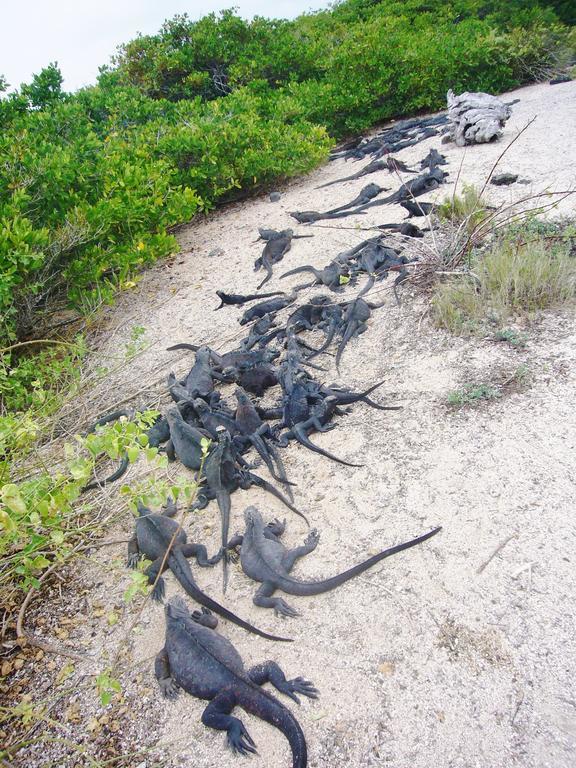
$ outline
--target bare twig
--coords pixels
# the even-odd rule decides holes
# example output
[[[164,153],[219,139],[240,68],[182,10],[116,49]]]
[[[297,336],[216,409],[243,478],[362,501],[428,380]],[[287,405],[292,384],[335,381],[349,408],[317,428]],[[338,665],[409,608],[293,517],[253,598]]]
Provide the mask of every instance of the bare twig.
[[[36,586],[31,587],[19,610],[16,626],[16,632],[17,640],[21,645],[28,644],[51,654],[60,655],[79,661],[85,660],[88,657],[69,650],[65,647],[57,646],[34,635],[26,631],[23,626],[25,613],[28,606],[41,583],[62,564],[59,562],[54,564],[41,575]],[[86,545],[78,545],[71,554],[82,549]]]
[[[481,574],[493,559],[512,539],[516,538],[516,534],[512,534],[500,543],[488,558],[478,568],[476,572],[477,574]]]

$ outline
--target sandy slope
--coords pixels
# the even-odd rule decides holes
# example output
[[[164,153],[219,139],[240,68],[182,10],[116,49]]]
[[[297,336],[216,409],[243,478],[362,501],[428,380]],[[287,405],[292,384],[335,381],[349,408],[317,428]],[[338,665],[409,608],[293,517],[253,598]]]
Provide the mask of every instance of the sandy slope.
[[[343,356],[340,381],[359,388],[384,379],[378,399],[403,404],[403,411],[385,413],[359,405],[329,434],[313,437],[318,444],[365,467],[351,470],[293,445],[283,453],[288,474],[297,484],[295,499],[321,533],[319,549],[299,564],[294,573],[310,578],[333,575],[366,555],[442,524],[444,532],[425,545],[388,561],[334,593],[312,598],[288,598],[303,615],[284,622],[251,603],[254,586],[235,566],[225,603],[259,626],[295,637],[291,645],[270,644],[222,621],[221,628],[251,664],[270,657],[280,662],[288,675],[312,678],[322,694],[317,702],[304,701],[297,714],[308,739],[310,768],[392,766],[396,768],[477,767],[567,768],[573,766],[576,747],[576,620],[574,572],[576,538],[574,453],[576,430],[574,366],[576,327],[572,314],[551,314],[530,326],[528,347],[519,351],[485,340],[464,341],[436,331],[429,324],[422,301],[406,292],[401,308],[392,299],[374,315],[370,328]],[[126,296],[110,315],[109,328],[122,327],[103,343],[109,353],[127,343],[132,325],[143,325],[153,346],[116,379],[115,389],[144,387],[173,368],[183,374],[191,358],[164,352],[170,342],[189,340],[224,349],[240,335],[234,308],[212,313],[214,290],[253,291],[261,278],[251,268],[262,247],[254,244],[257,226],[288,227],[290,210],[325,209],[351,199],[368,180],[396,188],[399,181],[386,173],[316,191],[315,186],[361,167],[337,161],[285,187],[280,204],[264,198],[229,207],[181,231],[182,254],[145,274],[137,290]],[[489,199],[498,203],[534,191],[567,189],[576,179],[576,84],[533,86],[508,95],[519,100],[500,143],[463,150],[431,140],[398,154],[409,165],[435,146],[448,155],[452,181],[462,161],[461,179],[480,184],[507,142],[536,114],[536,121],[507,154],[500,168],[530,179],[533,185],[490,189]],[[142,661],[140,678],[129,683],[140,693],[139,729],[148,743],[158,738],[166,747],[164,765],[202,768],[242,763],[225,749],[224,737],[201,726],[202,703],[184,695],[175,703],[163,703],[154,687],[150,658],[163,644],[162,610],[146,606],[143,633],[133,638],[132,662]],[[491,405],[459,413],[448,412],[443,399],[458,383],[481,378],[494,369],[511,373],[524,363],[531,369],[532,386]],[[297,227],[299,232],[314,232],[314,239],[297,241],[266,288],[286,287],[276,276],[299,264],[321,265],[365,236],[353,230]],[[260,750],[251,767],[284,768],[290,764],[287,742],[273,728],[238,710]],[[240,527],[245,504],[256,503],[267,516],[284,516],[283,508],[258,491],[233,496],[233,530]],[[99,593],[107,606],[119,602],[127,582],[118,569],[100,576]],[[217,545],[217,510],[211,506],[191,525],[191,536]],[[340,227],[402,220],[398,207],[384,207],[365,217],[325,223]],[[115,628],[96,627],[94,641],[104,650],[113,650],[131,618],[130,609]],[[288,513],[287,542],[295,546],[307,534],[303,522]],[[209,593],[221,599],[220,572],[199,572],[198,577]],[[513,537],[481,572],[477,570],[508,537]],[[149,756],[133,762],[143,768],[158,764]],[[42,765],[42,756],[36,753],[26,765]],[[215,246],[224,249],[224,257],[208,256]],[[337,380],[334,369],[323,378]]]

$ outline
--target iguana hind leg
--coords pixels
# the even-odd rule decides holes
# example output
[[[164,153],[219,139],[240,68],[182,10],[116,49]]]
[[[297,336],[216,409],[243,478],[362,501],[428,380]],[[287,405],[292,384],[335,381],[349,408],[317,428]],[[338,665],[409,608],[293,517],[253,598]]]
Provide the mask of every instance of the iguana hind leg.
[[[275,583],[264,581],[254,596],[253,600],[254,604],[260,607],[272,608],[277,616],[294,617],[300,614],[281,598],[271,597],[276,588]]]
[[[253,667],[247,673],[252,682],[261,686],[268,682],[272,684],[279,692],[283,693],[300,705],[300,701],[295,694],[298,693],[314,699],[318,697],[318,691],[311,682],[301,677],[290,680],[287,679],[284,673],[277,663],[273,661],[267,661]]]
[[[257,754],[255,743],[249,734],[241,720],[230,715],[236,704],[236,699],[233,693],[229,691],[224,691],[216,696],[208,705],[202,715],[202,723],[208,727],[227,731],[227,741],[233,752],[245,755],[250,753]]]
[[[218,618],[206,607],[202,606],[201,610],[197,610],[190,614],[192,620],[201,625],[214,629],[218,626]]]
[[[212,558],[208,558],[206,546],[199,544],[190,543],[182,546],[181,551],[187,559],[191,558],[195,558],[199,567],[211,567],[219,563],[224,554],[222,547]]]

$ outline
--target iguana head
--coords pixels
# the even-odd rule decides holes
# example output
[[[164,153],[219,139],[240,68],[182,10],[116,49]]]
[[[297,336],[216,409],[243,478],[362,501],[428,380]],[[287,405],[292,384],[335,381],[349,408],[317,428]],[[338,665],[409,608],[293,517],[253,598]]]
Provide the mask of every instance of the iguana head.
[[[248,398],[245,392],[241,387],[237,387],[235,390],[235,395],[239,403],[246,403],[248,399]]]
[[[178,408],[174,407],[169,409],[166,413],[166,417],[170,425],[177,421],[182,421],[182,416]]]
[[[250,506],[245,509],[244,516],[245,521],[247,528],[258,524],[263,524],[263,519],[260,513],[255,506]]]
[[[197,413],[204,413],[209,410],[208,406],[206,402],[200,398],[196,398],[193,402],[193,406]]]
[[[165,613],[167,619],[181,619],[190,617],[190,613],[185,601],[180,595],[175,595],[165,604]]]

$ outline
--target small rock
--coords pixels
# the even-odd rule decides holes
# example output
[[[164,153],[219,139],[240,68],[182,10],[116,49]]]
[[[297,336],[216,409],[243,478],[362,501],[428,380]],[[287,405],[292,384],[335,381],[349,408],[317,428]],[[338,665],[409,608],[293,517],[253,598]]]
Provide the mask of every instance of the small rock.
[[[272,202],[276,202],[280,200],[281,198],[281,193],[277,192],[271,192],[269,196],[270,201]]]
[[[502,173],[494,175],[491,179],[490,183],[497,186],[508,185],[515,183],[518,179],[518,175],[509,173]]]
[[[224,251],[221,247],[217,247],[213,249],[207,254],[209,258],[216,258],[221,257],[223,256],[225,252]]]

